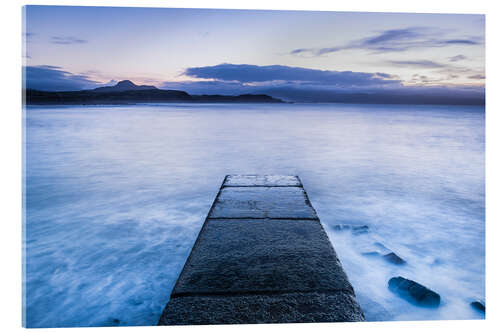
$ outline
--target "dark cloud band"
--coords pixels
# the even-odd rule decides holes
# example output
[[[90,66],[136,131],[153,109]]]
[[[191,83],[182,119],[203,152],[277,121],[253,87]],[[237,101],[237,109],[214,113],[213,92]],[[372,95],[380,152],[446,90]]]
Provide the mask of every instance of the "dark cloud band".
[[[76,75],[61,69],[61,67],[55,66],[43,65],[41,66],[27,66],[23,68],[26,79],[26,88],[31,89],[49,91],[69,91],[93,88],[99,85],[100,83],[92,80],[84,75]]]
[[[191,77],[201,79],[209,79],[225,81],[232,81],[240,83],[257,83],[278,81],[281,83],[300,83],[312,85],[327,85],[341,87],[363,86],[399,84],[400,80],[392,80],[390,74],[380,73],[372,73],[345,71],[338,71],[320,70],[297,67],[291,67],[278,65],[266,66],[260,66],[244,64],[221,64],[214,66],[196,67],[192,67],[185,70],[184,74]]]
[[[391,29],[379,32],[377,35],[350,42],[344,45],[321,48],[298,48],[290,51],[290,55],[297,55],[320,56],[327,54],[346,50],[359,49],[370,51],[377,53],[397,52],[401,52],[416,48],[437,47],[443,47],[453,45],[479,45],[483,42],[477,38],[462,38],[458,39],[454,38],[444,38],[445,33],[442,30],[423,27],[410,27],[402,29]]]
[[[51,43],[56,44],[64,45],[75,44],[83,44],[88,43],[88,41],[84,39],[79,38],[70,36],[52,36],[50,40]]]

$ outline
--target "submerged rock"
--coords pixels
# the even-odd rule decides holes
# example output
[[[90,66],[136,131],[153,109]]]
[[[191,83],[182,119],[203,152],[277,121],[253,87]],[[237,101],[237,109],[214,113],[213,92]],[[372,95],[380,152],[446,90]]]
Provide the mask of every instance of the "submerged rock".
[[[352,226],[352,233],[356,235],[365,233],[369,232],[369,227],[366,225],[361,225],[357,226]]]
[[[485,305],[483,301],[477,300],[472,302],[471,301],[470,305],[477,310],[484,313],[485,311]]]
[[[381,257],[385,259],[386,261],[396,265],[402,265],[406,264],[406,261],[394,252],[389,249],[382,244],[378,242],[377,242],[372,245],[375,247],[371,247],[365,248],[363,252],[360,253],[364,256],[371,257]]]
[[[351,226],[350,225],[342,224],[336,224],[338,225],[333,225],[333,230],[337,231],[341,231],[350,230],[351,228]]]
[[[357,235],[369,232],[369,226],[367,225],[358,225],[342,224],[338,224],[331,227],[336,231],[342,231],[351,230],[352,234]]]
[[[399,276],[400,277],[394,277],[389,280],[388,285],[389,289],[403,298],[417,305],[429,307],[438,307],[440,303],[440,295],[435,292],[416,282]]]
[[[392,251],[390,250],[383,244],[379,242],[375,242],[373,245],[379,249],[381,251],[385,253],[388,253]]]
[[[406,264],[406,261],[393,252],[391,252],[383,256],[385,260],[391,263],[398,265],[402,265]]]
[[[382,255],[379,252],[375,251],[368,251],[366,252],[362,252],[363,257],[364,256],[373,257],[378,257]]]

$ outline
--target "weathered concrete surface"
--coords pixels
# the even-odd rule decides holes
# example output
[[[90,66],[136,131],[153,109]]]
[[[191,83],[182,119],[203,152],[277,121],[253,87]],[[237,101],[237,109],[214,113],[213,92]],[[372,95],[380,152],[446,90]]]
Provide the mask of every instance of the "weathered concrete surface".
[[[171,294],[171,298],[159,321],[159,325],[301,322],[364,321],[363,314],[355,298],[354,292],[307,196],[297,176],[227,176],[204,224],[196,242]]]
[[[302,187],[247,187],[224,187],[221,191],[208,218],[278,218],[301,219],[316,219],[317,216],[308,199]]]
[[[344,272],[326,235],[317,221],[311,220],[215,220],[209,219],[195,246],[173,291],[171,295],[182,294],[235,293],[250,292],[309,291],[322,290],[329,291],[344,290],[352,292],[352,288]]]
[[[171,299],[161,317],[160,324],[182,325],[233,324],[274,323],[332,322],[363,321],[364,317],[355,298],[352,293],[340,292],[328,294],[324,293],[314,292],[310,293],[287,293],[272,295],[261,294],[229,296],[181,297]]]
[[[224,186],[301,186],[300,180],[295,176],[271,175],[228,175],[225,180]]]

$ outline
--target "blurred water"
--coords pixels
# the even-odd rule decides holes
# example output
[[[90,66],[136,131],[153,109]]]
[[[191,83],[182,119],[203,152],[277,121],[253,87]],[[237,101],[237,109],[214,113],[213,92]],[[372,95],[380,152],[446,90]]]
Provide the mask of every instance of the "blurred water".
[[[155,325],[224,176],[228,174],[296,174],[300,176],[351,281],[368,320],[472,319],[485,317],[468,304],[474,298],[484,298],[484,216],[484,108],[451,106],[323,105],[193,105],[189,104],[100,107],[29,107],[25,112],[25,290],[26,325],[32,327],[139,325]],[[414,306],[387,290],[387,280],[399,275],[412,279],[440,293],[443,304],[437,309],[426,309]],[[406,266],[396,266],[378,258],[361,255],[377,241],[407,260]],[[336,224],[368,225],[369,233],[359,235],[333,229]]]

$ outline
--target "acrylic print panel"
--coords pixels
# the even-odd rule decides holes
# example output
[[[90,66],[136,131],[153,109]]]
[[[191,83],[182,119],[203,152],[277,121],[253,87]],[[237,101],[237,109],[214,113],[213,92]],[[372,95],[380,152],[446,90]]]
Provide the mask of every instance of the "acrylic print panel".
[[[24,7],[23,123],[24,131],[23,320],[26,327],[71,327],[241,323],[485,319],[485,196],[484,15],[151,8],[44,6]]]

